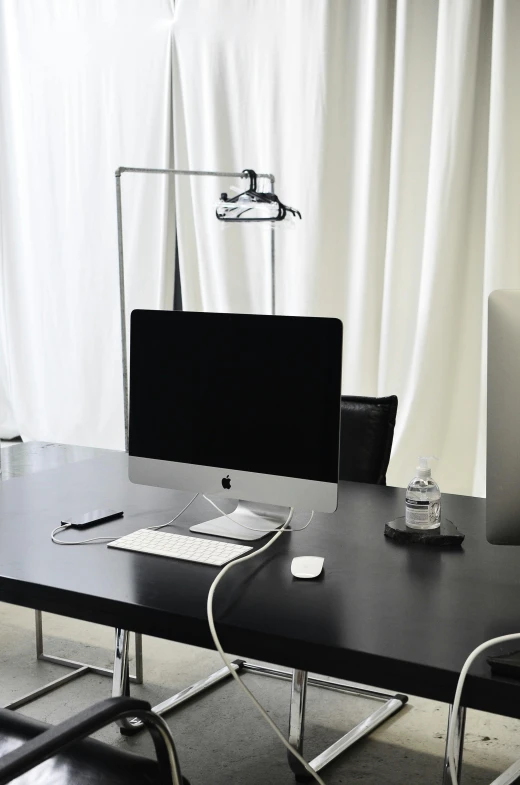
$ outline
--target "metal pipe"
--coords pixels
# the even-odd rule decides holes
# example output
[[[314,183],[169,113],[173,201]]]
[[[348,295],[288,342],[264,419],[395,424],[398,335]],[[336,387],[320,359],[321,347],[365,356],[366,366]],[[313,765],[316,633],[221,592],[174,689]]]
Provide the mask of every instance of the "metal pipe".
[[[307,681],[308,675],[307,671],[298,670],[294,670],[292,676],[289,721],[289,742],[296,751],[303,754],[304,730]],[[302,764],[288,750],[287,755],[289,765],[292,770],[297,776],[306,774],[306,771]]]
[[[143,661],[142,638],[142,633],[135,633],[135,644],[136,666],[135,683],[142,684],[143,682]]]
[[[40,659],[43,652],[43,631],[42,616],[42,612],[36,609],[35,614],[35,633],[36,653],[37,659]]]
[[[461,779],[464,742],[465,725],[466,719],[466,707],[461,706],[458,711],[456,721],[455,735],[456,759],[456,780],[460,783]],[[450,767],[448,755],[448,738],[453,708],[450,704],[448,715],[448,728],[446,736],[446,746],[443,776],[443,785],[451,785],[451,781]]]
[[[161,716],[194,697],[210,688],[219,682],[231,676],[228,667],[223,667],[209,676],[202,679],[161,702],[153,707],[153,712]],[[121,732],[126,735],[130,735],[142,729],[144,724],[135,717],[130,722],[131,724],[122,728]],[[234,670],[238,670],[240,666],[235,663],[232,663]]]
[[[271,311],[272,315],[276,315],[276,276],[275,253],[275,224],[271,222],[271,298]],[[275,179],[272,175],[271,184],[271,191],[274,195],[274,189]]]
[[[89,671],[89,667],[85,665],[54,680],[41,687],[34,690],[26,694],[20,698],[5,705],[3,708],[13,710],[21,707],[76,679],[84,675]]]
[[[243,172],[220,172],[200,170],[165,169],[132,167],[118,167],[115,172],[116,181],[117,225],[119,268],[120,305],[122,356],[123,380],[124,410],[125,451],[129,451],[129,405],[128,382],[128,362],[127,353],[124,263],[122,216],[121,181],[121,174],[126,173],[163,174],[186,176],[202,176],[248,178],[247,174]],[[276,284],[275,255],[275,228],[272,224],[271,229],[271,314],[276,314],[275,288]],[[258,179],[269,179],[272,194],[274,191],[275,177],[271,174],[261,173],[256,175]]]
[[[334,680],[321,677],[309,676],[308,681],[309,685],[353,695],[384,701],[394,697],[406,702],[406,696],[382,689],[377,690],[366,686],[343,680]],[[273,668],[246,661],[242,661],[241,667],[245,670],[275,678],[286,680],[292,680],[292,671],[287,671]]]
[[[128,676],[128,662],[129,640],[129,632],[120,628],[115,628],[115,635],[114,668],[113,676],[112,697],[119,697],[125,695],[129,695]]]
[[[504,772],[496,779],[490,785],[513,785],[518,782],[520,775],[520,761],[516,761]]]
[[[328,764],[348,748],[364,737],[369,734],[388,719],[392,715],[398,711],[403,707],[403,702],[396,698],[388,701],[350,731],[310,762],[309,765],[316,771],[318,771]]]
[[[116,178],[124,173],[139,173],[162,174],[171,174],[185,176],[203,176],[226,177],[247,178],[250,176],[243,172],[221,172],[201,170],[192,170],[147,168],[133,167],[119,167],[116,171]],[[275,178],[272,174],[262,173],[256,175],[257,179],[268,179],[272,183],[274,191],[274,182]]]
[[[37,658],[41,661],[45,661],[65,667],[75,669],[86,667],[90,672],[101,676],[113,678],[114,672],[111,668],[106,668],[81,662],[59,657],[60,656],[50,655],[43,653]],[[139,681],[136,675],[129,674],[129,681],[133,683],[143,683]]]
[[[116,194],[117,216],[117,228],[119,271],[120,309],[121,333],[122,355],[123,385],[123,403],[125,439],[125,451],[128,452],[129,448],[129,417],[128,368],[126,327],[125,285],[124,268],[123,241],[122,212],[121,186],[119,169],[116,172]]]

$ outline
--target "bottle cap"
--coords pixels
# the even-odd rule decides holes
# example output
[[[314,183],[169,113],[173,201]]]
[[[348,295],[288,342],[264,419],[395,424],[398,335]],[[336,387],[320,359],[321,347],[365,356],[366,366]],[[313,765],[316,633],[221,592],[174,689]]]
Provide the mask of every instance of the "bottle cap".
[[[435,456],[419,456],[419,462],[416,468],[416,476],[420,478],[425,479],[431,477],[431,469],[428,464],[428,461],[433,459],[438,460]]]

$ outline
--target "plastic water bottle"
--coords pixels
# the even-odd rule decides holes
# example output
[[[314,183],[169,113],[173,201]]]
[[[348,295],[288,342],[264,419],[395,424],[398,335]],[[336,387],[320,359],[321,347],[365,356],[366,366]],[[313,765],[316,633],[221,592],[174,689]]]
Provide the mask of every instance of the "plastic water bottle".
[[[438,484],[432,479],[428,461],[435,456],[419,456],[419,464],[416,468],[416,474],[409,484],[406,493],[406,504],[405,518],[407,527],[422,530],[430,530],[439,527],[441,519],[441,494]]]

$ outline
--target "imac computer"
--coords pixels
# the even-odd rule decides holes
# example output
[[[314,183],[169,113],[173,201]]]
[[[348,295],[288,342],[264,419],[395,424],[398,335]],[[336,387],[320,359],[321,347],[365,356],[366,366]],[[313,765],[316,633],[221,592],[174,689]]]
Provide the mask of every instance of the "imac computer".
[[[246,540],[258,539],[284,524],[290,508],[331,512],[337,508],[342,350],[342,322],[327,318],[135,310],[131,317],[130,366],[129,477],[135,483],[190,491],[239,501],[231,520],[223,516],[192,527],[194,531]]]
[[[490,543],[500,545],[520,545],[520,290],[497,290],[490,294],[488,304],[488,365],[487,388],[487,515],[487,538]]]

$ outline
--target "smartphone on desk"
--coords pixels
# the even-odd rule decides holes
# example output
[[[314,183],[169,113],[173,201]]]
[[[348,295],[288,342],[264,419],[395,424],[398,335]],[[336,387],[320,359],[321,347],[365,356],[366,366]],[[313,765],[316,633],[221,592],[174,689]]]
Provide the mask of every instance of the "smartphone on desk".
[[[118,511],[111,509],[96,509],[84,514],[61,520],[61,525],[67,525],[74,528],[86,528],[93,526],[115,519],[125,516],[124,515],[123,511]]]

